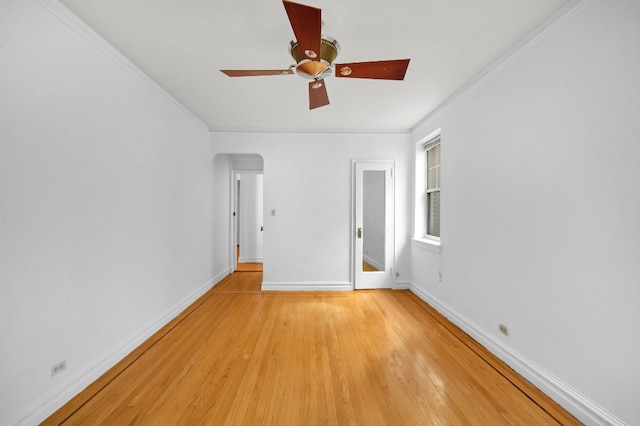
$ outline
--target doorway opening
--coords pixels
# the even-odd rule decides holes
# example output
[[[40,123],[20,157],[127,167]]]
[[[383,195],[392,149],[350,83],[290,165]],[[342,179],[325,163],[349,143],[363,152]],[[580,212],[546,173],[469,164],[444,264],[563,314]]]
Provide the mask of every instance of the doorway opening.
[[[264,216],[263,207],[263,157],[256,154],[220,154],[224,159],[228,169],[229,195],[229,225],[228,256],[230,268],[230,272],[258,272],[263,271],[264,260],[263,237],[264,232],[263,221]]]
[[[235,215],[237,225],[236,246],[236,272],[262,272],[263,266],[263,173],[256,171],[236,171],[234,175],[235,199],[236,204]]]

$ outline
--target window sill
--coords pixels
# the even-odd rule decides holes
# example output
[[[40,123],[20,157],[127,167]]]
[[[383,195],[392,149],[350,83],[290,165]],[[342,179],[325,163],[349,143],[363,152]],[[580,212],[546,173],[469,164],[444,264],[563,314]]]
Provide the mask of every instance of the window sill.
[[[416,238],[412,238],[412,246],[427,250],[435,253],[440,254],[441,246],[440,241],[431,240],[427,239]]]

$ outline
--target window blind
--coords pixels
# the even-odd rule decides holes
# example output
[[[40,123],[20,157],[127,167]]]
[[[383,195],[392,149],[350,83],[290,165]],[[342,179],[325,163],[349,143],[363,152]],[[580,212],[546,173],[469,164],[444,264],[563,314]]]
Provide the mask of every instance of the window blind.
[[[440,143],[440,135],[437,136],[424,143],[423,147],[425,151]]]

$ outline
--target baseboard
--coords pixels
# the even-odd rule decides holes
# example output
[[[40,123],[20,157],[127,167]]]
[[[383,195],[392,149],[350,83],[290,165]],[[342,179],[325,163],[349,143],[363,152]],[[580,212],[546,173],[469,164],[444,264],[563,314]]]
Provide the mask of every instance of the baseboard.
[[[105,373],[177,316],[228,275],[229,271],[225,270],[198,288],[165,313],[137,333],[135,337],[124,343],[110,354],[91,367],[79,373],[69,380],[63,388],[59,389],[44,397],[38,402],[34,403],[29,413],[21,416],[8,424],[21,425],[31,425],[38,424],[44,420]]]
[[[396,281],[394,287],[392,287],[396,290],[411,290],[411,283],[406,281]]]
[[[465,317],[438,300],[429,295],[419,287],[409,283],[408,289],[479,343],[523,377],[560,405],[579,420],[587,425],[602,425],[625,426],[624,422],[552,374],[536,363],[520,354],[489,335],[481,328]]]
[[[263,263],[263,258],[261,257],[239,257],[238,259],[238,263]]]
[[[282,282],[271,282],[263,281],[261,289],[264,291],[350,291],[354,289],[350,282],[342,281],[304,281]]]
[[[203,292],[203,294],[210,289],[214,287],[230,274],[234,272],[234,268],[230,266],[219,273],[212,279],[209,281],[210,287]],[[194,302],[191,302],[188,306],[192,303]]]

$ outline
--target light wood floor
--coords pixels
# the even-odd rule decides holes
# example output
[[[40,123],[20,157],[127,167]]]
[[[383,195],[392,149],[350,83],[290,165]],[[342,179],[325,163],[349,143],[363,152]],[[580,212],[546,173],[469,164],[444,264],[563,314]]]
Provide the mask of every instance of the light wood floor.
[[[579,423],[555,404],[408,291],[379,290],[332,293],[296,292],[260,292],[261,273],[243,272],[229,276],[115,367],[45,421],[44,425],[135,424],[162,425],[184,424],[243,425],[553,425]]]
[[[365,272],[377,272],[378,270],[377,268],[363,260],[362,265],[362,270]]]
[[[237,265],[236,271],[239,272],[262,272],[263,270],[263,263],[243,263],[237,262],[236,261]],[[240,255],[240,246],[237,246],[236,255],[237,253],[237,260],[239,259]]]

